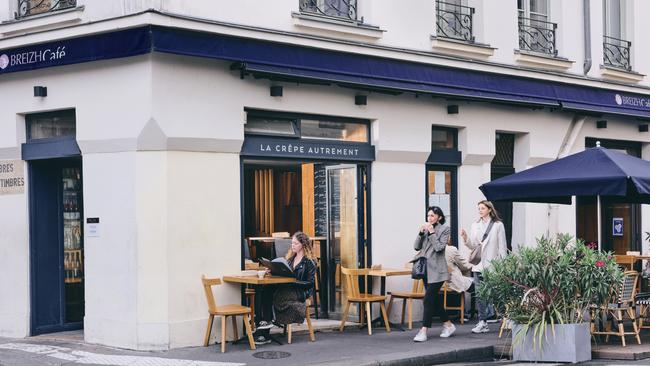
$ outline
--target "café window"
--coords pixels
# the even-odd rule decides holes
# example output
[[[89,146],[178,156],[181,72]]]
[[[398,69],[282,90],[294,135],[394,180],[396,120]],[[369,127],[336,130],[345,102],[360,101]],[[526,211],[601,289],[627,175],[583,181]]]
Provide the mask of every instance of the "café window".
[[[451,243],[456,246],[458,245],[458,239],[456,233],[458,232],[457,213],[457,168],[460,164],[460,158],[461,154],[458,150],[458,138],[457,129],[437,126],[432,126],[432,150],[426,165],[425,189],[426,195],[426,207],[437,206],[441,208],[446,217],[446,223],[450,226],[452,234],[450,237]]]
[[[55,138],[74,138],[76,134],[76,125],[75,110],[71,109],[72,110],[67,110],[52,112],[30,114],[26,116],[27,130],[27,140],[30,141]]]
[[[259,114],[259,112],[248,114],[247,121],[244,127],[245,134],[250,135],[260,135],[284,137],[291,137],[315,140],[330,140],[346,142],[365,143],[369,143],[369,126],[367,121],[356,120],[333,117],[326,117],[307,115],[277,114],[270,112],[267,114]]]

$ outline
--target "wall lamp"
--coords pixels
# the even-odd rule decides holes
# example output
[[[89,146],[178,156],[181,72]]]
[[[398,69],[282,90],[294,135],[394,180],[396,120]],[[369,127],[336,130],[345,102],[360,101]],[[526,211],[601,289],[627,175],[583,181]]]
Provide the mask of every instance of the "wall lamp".
[[[365,95],[355,95],[355,105],[367,105],[367,96]]]
[[[447,108],[447,113],[450,114],[458,114],[459,112],[459,106],[457,105],[448,105]]]
[[[598,129],[602,129],[607,128],[607,121],[605,120],[597,120],[596,122],[596,126]]]
[[[270,96],[275,97],[282,97],[283,95],[283,88],[284,87],[275,85],[270,87]]]
[[[649,125],[647,124],[639,124],[638,127],[638,131],[641,132],[648,132],[649,130]]]
[[[34,93],[34,97],[46,97],[47,95],[47,87],[41,86],[35,86],[33,87]]]

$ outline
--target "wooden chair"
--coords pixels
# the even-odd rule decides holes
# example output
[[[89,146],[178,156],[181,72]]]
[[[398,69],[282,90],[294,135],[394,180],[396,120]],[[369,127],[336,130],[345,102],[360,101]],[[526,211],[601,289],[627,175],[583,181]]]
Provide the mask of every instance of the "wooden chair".
[[[634,265],[636,261],[636,257],[632,255],[614,255],[616,262],[619,266],[623,267],[628,271],[634,270]]]
[[[403,325],[405,316],[405,310],[408,305],[408,330],[412,329],[412,322],[413,324],[412,314],[413,300],[422,300],[424,297],[424,284],[423,280],[413,280],[412,288],[410,292],[389,292],[390,298],[387,313],[390,315],[394,299],[402,299],[402,304],[401,325]]]
[[[306,307],[306,313],[305,318],[306,320],[309,333],[309,337],[311,342],[315,342],[315,339],[314,330],[312,326],[310,314],[310,309],[311,305],[309,299],[307,299],[305,303]],[[292,342],[292,324],[288,324],[287,327],[287,337],[288,337],[287,341],[290,345]]]
[[[639,273],[635,271],[625,271],[623,280],[615,293],[615,297],[607,304],[592,307],[590,312],[591,318],[591,331],[592,335],[600,334],[601,335],[606,335],[606,343],[610,335],[619,336],[624,347],[626,346],[625,335],[634,335],[638,344],[641,344],[639,333],[639,329],[637,325],[635,296],[637,289],[637,284]],[[633,332],[625,332],[623,322],[626,315],[632,322]],[[597,330],[596,323],[601,320],[604,324],[606,330]],[[617,332],[611,329],[611,323],[617,323]]]
[[[460,312],[460,323],[464,325],[465,305],[465,299],[464,292],[457,292],[450,289],[447,282],[445,282],[441,289],[443,293],[443,303],[445,311],[450,310],[456,310]],[[456,294],[458,294],[460,298],[460,302],[459,306],[455,306],[449,305],[447,301],[449,292]]]
[[[204,342],[204,346],[208,346],[214,318],[214,316],[221,316],[221,352],[225,353],[226,335],[226,323],[228,315],[232,317],[232,322],[235,339],[239,338],[236,321],[236,315],[243,315],[243,321],[246,331],[251,349],[255,350],[255,345],[252,333],[251,322],[250,316],[252,312],[251,308],[240,305],[222,305],[217,307],[212,289],[212,286],[221,285],[221,280],[217,278],[207,278],[203,274],[202,281],[206,298],[208,304],[209,318]]]
[[[361,307],[365,305],[365,311],[367,318],[368,335],[372,335],[371,304],[379,302],[381,311],[385,324],[387,332],[390,332],[390,327],[384,304],[387,296],[381,295],[368,294],[367,292],[361,293],[359,289],[359,276],[367,276],[370,270],[369,268],[361,269],[349,269],[341,266],[341,272],[345,280],[345,291],[347,298],[347,302],[343,314],[340,327],[340,331],[344,330],[345,325],[348,315],[351,303],[359,303]]]

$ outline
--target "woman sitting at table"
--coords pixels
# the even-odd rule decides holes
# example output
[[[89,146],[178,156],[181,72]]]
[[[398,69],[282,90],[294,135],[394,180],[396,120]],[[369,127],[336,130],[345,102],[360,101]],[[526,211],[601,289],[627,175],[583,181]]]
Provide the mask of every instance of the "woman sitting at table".
[[[303,231],[298,231],[292,237],[292,243],[285,257],[297,280],[295,283],[275,286],[264,286],[262,293],[262,309],[261,320],[257,328],[255,339],[257,344],[269,343],[268,335],[274,323],[283,325],[304,322],[306,311],[305,301],[312,295],[314,285],[316,269],[315,259],[312,252],[312,246],[308,236]]]

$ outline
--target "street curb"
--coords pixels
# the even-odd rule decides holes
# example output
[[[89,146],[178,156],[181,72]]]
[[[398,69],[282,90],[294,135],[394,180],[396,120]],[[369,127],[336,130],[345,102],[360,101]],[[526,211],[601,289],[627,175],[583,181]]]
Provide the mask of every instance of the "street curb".
[[[442,353],[434,353],[426,355],[409,356],[409,353],[402,353],[405,357],[399,357],[395,354],[386,355],[386,358],[380,357],[376,359],[369,360],[369,359],[344,360],[319,363],[316,365],[323,366],[328,366],[332,365],[343,366],[414,366],[445,364],[463,362],[492,361],[494,358],[494,351],[493,346],[485,346],[465,349],[461,349]]]

